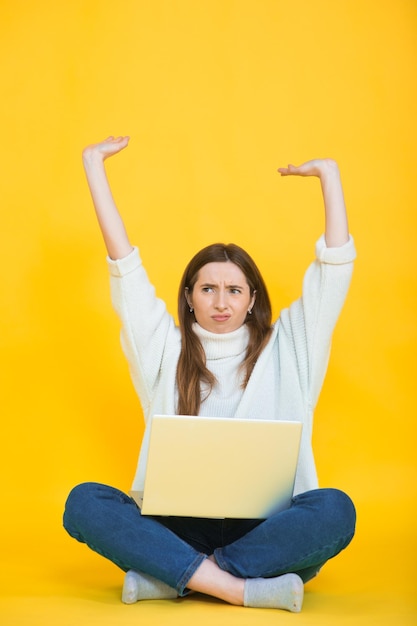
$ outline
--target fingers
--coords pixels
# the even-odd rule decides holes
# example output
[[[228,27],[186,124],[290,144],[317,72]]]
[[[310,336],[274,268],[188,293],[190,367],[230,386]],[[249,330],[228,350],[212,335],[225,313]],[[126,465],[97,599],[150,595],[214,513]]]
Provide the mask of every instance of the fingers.
[[[298,170],[298,168],[291,164],[287,164],[289,165],[285,168],[278,168],[278,171],[281,175],[282,176],[294,175],[300,173],[296,170]]]
[[[117,145],[126,143],[127,144],[129,142],[130,138],[129,136],[120,136],[116,137],[112,136],[108,136],[104,141],[104,143],[109,143]]]
[[[105,158],[112,155],[117,153],[126,148],[129,142],[130,138],[129,136],[118,136],[120,137],[109,136],[103,141],[97,145],[97,149],[103,154]]]
[[[117,137],[109,136],[107,138],[98,143],[87,146],[83,151],[83,157],[85,161],[90,161],[94,158],[98,158],[104,160],[116,154],[126,148],[129,142],[130,138],[129,136],[121,136]]]
[[[323,166],[324,160],[320,159],[312,159],[314,160],[307,161],[298,166],[290,164],[285,168],[279,168],[278,170],[282,176],[288,176],[292,175],[299,176],[319,176],[321,170]]]

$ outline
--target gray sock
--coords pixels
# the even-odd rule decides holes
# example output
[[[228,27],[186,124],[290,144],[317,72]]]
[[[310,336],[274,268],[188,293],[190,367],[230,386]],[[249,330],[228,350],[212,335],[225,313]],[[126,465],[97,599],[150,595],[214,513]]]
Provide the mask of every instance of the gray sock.
[[[287,574],[273,578],[262,578],[246,579],[244,590],[244,606],[251,607],[284,609],[293,612],[300,612],[302,606],[304,591],[304,587],[303,582],[299,576],[295,574]]]
[[[125,576],[122,594],[122,602],[128,604],[132,604],[140,600],[163,599],[172,599],[178,597],[177,591],[161,581],[147,574],[140,572],[129,570]]]

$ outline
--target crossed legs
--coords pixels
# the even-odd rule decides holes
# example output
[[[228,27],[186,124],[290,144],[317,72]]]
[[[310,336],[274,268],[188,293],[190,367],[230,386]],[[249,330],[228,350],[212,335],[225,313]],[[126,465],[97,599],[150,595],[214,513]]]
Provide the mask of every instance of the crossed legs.
[[[354,533],[355,511],[349,498],[338,490],[316,490],[294,497],[292,507],[265,520],[191,520],[187,518],[154,518],[143,516],[130,498],[116,489],[94,483],[77,486],[69,496],[64,517],[64,524],[69,534],[112,561],[128,573],[125,580],[124,601],[130,602],[149,597],[173,597],[186,594],[189,589],[217,597],[231,604],[283,608],[294,611],[300,611],[303,595],[303,583],[315,575],[322,565],[348,545]]]

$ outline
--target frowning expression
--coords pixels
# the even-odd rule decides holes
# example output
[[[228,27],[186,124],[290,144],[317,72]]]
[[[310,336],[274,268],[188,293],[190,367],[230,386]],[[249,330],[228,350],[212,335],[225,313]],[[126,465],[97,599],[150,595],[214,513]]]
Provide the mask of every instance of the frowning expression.
[[[245,276],[241,269],[231,261],[224,262],[212,262],[205,265],[199,270],[197,279],[191,292],[186,291],[186,296],[189,306],[193,308],[196,321],[203,329],[216,333],[225,333],[234,331],[244,324],[248,313],[254,305],[256,294],[251,292]]]

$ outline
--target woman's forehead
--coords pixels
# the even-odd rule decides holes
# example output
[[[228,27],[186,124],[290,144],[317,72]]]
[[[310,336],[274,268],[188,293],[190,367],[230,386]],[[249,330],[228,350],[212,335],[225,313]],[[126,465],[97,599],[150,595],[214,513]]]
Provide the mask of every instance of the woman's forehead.
[[[223,262],[210,262],[201,267],[198,273],[197,280],[196,282],[214,284],[219,284],[221,283],[237,285],[243,285],[247,284],[247,280],[242,270],[234,263],[230,261]]]

